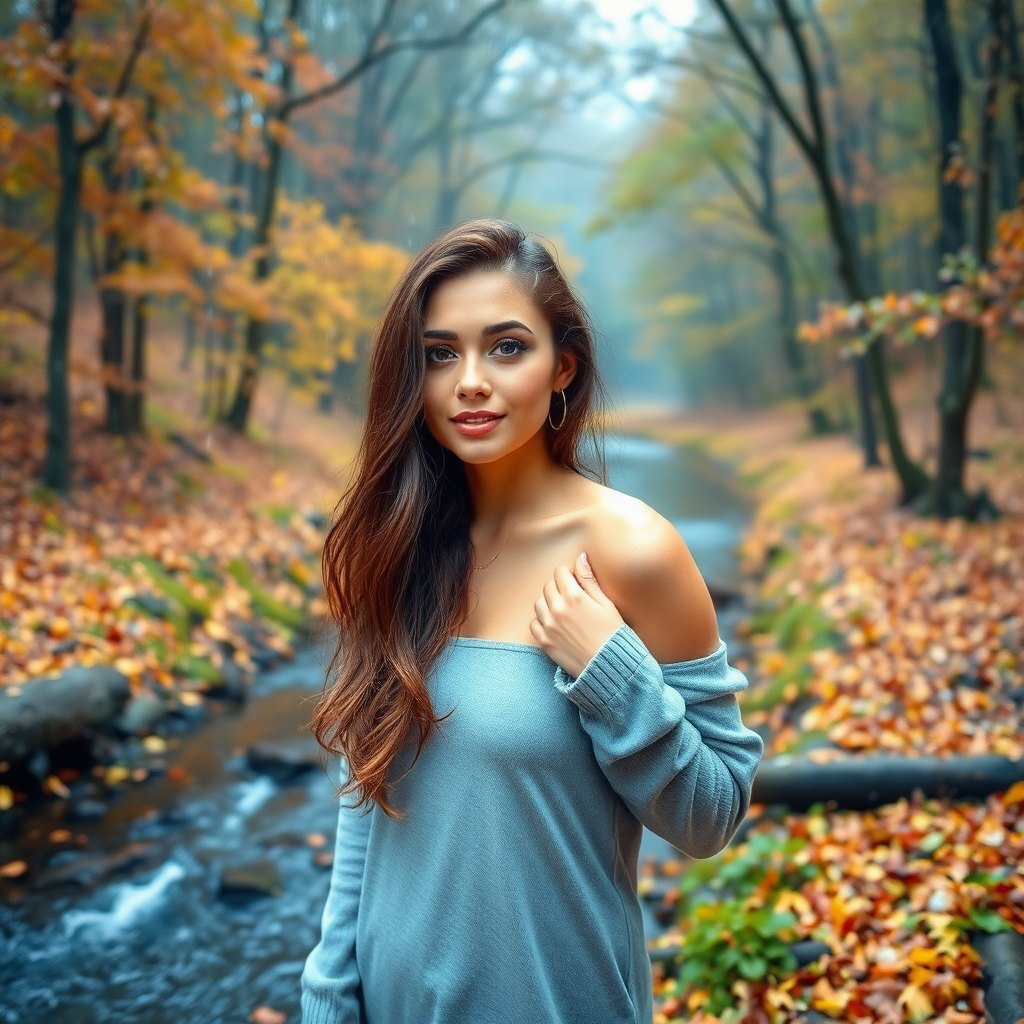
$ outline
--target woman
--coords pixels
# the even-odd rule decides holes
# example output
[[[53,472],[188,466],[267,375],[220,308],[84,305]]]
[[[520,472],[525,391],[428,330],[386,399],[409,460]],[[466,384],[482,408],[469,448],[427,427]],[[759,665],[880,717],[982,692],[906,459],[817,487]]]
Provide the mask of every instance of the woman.
[[[314,729],[323,747],[343,757],[347,773],[334,864],[320,941],[307,960],[302,980],[303,1024],[650,1024],[651,980],[636,889],[642,823],[690,856],[709,857],[725,846],[745,814],[762,741],[741,724],[735,694],[747,681],[727,663],[707,589],[676,529],[642,502],[604,487],[585,466],[580,444],[593,429],[598,380],[588,317],[546,249],[506,222],[477,220],[435,240],[409,264],[380,321],[370,365],[367,420],[353,482],[324,546],[324,581],[340,634],[335,670],[315,714]]]

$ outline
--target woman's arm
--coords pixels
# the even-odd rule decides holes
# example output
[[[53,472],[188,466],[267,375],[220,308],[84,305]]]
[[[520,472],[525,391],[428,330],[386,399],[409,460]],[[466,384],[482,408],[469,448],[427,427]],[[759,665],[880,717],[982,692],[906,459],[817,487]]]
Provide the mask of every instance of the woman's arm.
[[[357,914],[362,886],[367,841],[372,812],[354,809],[343,802],[340,807],[331,883],[322,919],[321,939],[307,957],[301,980],[302,1024],[361,1024],[365,1021],[355,947]]]
[[[536,603],[531,633],[559,667],[554,685],[576,704],[606,778],[637,818],[684,853],[696,857],[710,857],[725,846],[747,812],[753,777],[764,749],[760,736],[743,726],[735,693],[748,685],[743,674],[729,666],[707,590],[680,536],[670,525],[644,506],[626,511],[647,521],[617,523],[599,554],[604,590],[584,553],[572,570],[560,566]]]
[[[743,674],[728,665],[724,642],[711,656],[660,666],[630,627],[621,625],[574,680],[559,666],[554,685],[578,706],[582,726],[591,737],[595,755],[609,783],[643,824],[687,855],[698,858],[713,856],[728,843],[747,811],[753,777],[764,749],[761,738],[743,725],[734,692],[747,686]]]

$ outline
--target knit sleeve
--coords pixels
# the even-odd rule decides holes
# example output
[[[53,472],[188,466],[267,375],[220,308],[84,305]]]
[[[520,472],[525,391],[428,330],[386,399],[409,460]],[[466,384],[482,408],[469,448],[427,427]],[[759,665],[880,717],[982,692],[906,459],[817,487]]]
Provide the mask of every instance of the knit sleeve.
[[[725,847],[747,812],[753,778],[763,752],[762,738],[743,725],[735,693],[748,685],[743,674],[728,664],[724,641],[709,657],[659,665],[633,630],[624,624],[615,632],[575,679],[557,667],[554,685],[578,707],[581,724],[591,738],[595,755],[609,783],[643,824],[685,854],[697,858],[710,857]]]
[[[373,808],[368,811],[354,809],[343,802],[339,809],[335,850],[330,887],[322,918],[321,939],[308,956],[301,977],[301,1000],[302,1024],[365,1024],[360,980],[356,959],[356,937],[357,915],[362,887],[366,848]]]

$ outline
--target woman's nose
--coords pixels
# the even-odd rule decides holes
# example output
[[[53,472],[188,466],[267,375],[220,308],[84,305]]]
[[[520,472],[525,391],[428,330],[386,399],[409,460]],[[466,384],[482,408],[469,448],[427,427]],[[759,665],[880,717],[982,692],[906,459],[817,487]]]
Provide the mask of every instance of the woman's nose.
[[[468,355],[463,361],[461,374],[458,381],[457,390],[459,397],[488,396],[491,392],[491,388],[485,377],[481,360],[474,355]]]

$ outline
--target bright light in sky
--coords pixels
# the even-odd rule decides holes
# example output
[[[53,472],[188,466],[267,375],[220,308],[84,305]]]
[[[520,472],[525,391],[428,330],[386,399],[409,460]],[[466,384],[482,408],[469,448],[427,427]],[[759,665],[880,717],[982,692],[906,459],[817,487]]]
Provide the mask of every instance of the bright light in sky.
[[[687,25],[696,15],[696,0],[593,0],[594,6],[602,18],[612,23],[614,35],[623,42],[632,41],[628,38],[637,34],[638,23],[642,24],[641,34],[647,41],[657,43],[667,41],[673,33],[672,29]],[[652,16],[634,21],[634,16],[648,11]]]
[[[691,22],[696,15],[696,0],[592,0],[598,15],[609,24],[601,34],[602,40],[621,52],[618,62],[626,73],[630,59],[627,55],[630,49],[651,46],[660,47],[678,40],[678,30]],[[658,78],[654,75],[637,75],[626,80],[622,87],[627,98],[634,103],[643,103],[651,98],[658,85]],[[612,128],[628,121],[632,115],[629,109],[620,103],[600,103],[602,120]]]

